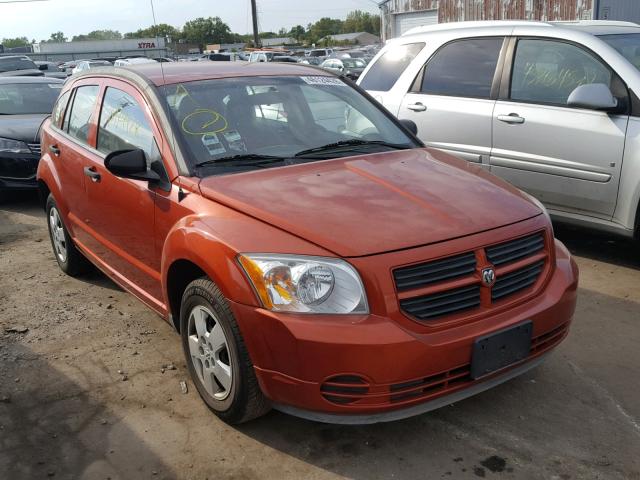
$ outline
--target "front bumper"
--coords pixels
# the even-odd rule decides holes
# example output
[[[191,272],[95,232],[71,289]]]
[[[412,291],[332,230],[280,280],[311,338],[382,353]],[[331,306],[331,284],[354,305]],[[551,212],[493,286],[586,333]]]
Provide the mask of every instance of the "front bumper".
[[[538,364],[542,357],[566,337],[575,308],[578,278],[577,266],[564,246],[556,241],[555,264],[548,282],[539,294],[512,308],[474,321],[428,332],[416,332],[389,318],[372,314],[360,316],[311,316],[273,313],[260,308],[233,303],[232,306],[251,356],[259,383],[264,393],[278,409],[311,419],[336,423],[368,423],[392,420],[424,412],[474,394],[514,377]],[[533,321],[533,341],[529,357],[521,362],[479,379],[473,380],[469,375],[473,342],[477,338],[525,321]]]
[[[17,190],[37,188],[36,172],[40,157],[36,154],[18,154],[4,153],[0,155],[0,189],[15,189]]]

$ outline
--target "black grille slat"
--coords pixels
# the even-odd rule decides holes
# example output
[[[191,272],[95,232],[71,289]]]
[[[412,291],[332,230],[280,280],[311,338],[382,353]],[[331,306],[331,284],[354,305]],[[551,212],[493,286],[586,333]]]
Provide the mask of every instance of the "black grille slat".
[[[456,278],[474,273],[476,269],[476,258],[474,252],[413,266],[397,269],[393,273],[397,289],[402,290],[424,286],[444,280]]]
[[[477,286],[465,287],[441,293],[419,297],[401,301],[400,303],[403,310],[419,319],[432,319],[436,317],[461,311],[476,307],[480,305],[480,287],[476,285]]]
[[[502,298],[527,288],[536,283],[544,267],[544,262],[540,261],[535,264],[498,278],[492,290],[492,300],[494,301]]]
[[[28,146],[32,153],[37,155],[41,155],[41,147],[40,143],[29,143]]]
[[[544,238],[542,232],[534,235],[522,238],[491,247],[486,248],[487,259],[494,265],[500,265],[518,260],[532,255],[544,249]]]

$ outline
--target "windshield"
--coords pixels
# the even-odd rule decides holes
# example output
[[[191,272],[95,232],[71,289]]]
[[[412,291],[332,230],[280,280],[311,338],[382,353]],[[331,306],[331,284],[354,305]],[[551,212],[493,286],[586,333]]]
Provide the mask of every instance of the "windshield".
[[[379,109],[354,89],[338,78],[324,76],[248,77],[199,81],[167,86],[165,93],[181,139],[193,166],[207,161],[207,168],[197,170],[199,175],[211,175],[246,170],[248,166],[243,162],[221,162],[232,157],[277,157],[283,161],[275,166],[384,151],[393,148],[413,148],[417,146],[410,137]],[[304,159],[295,155],[305,153]],[[320,152],[306,153],[319,148]]]
[[[616,50],[630,62],[635,67],[640,70],[640,34],[616,34],[612,35],[604,35],[599,37]]]
[[[313,50],[309,53],[311,57],[315,57],[326,56],[327,54],[326,50]]]
[[[14,84],[0,84],[0,115],[35,114],[45,114],[50,113],[63,85],[62,83],[18,83]]]
[[[350,58],[344,58],[346,59],[342,59],[342,61],[345,67],[350,68],[363,68],[367,65],[361,60],[356,58],[348,59]]]
[[[30,59],[24,58],[0,58],[0,72],[14,71],[19,70],[33,69],[37,69],[37,67]]]

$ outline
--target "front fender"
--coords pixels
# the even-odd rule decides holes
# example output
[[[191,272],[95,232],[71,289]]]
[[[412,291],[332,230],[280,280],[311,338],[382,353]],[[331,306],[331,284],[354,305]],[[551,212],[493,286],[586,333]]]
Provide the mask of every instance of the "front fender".
[[[162,281],[165,300],[169,306],[167,289],[169,269],[176,260],[186,260],[198,266],[218,286],[225,297],[246,305],[258,305],[257,299],[245,276],[236,260],[237,251],[215,235],[210,230],[205,224],[201,215],[190,215],[179,220],[170,231],[163,246],[162,259]]]

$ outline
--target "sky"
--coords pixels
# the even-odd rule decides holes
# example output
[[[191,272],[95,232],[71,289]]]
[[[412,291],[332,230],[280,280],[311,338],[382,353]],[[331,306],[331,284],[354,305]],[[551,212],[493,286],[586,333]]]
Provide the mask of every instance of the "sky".
[[[25,36],[38,41],[49,38],[51,32],[62,31],[68,37],[100,29],[117,30],[124,34],[153,24],[151,0],[48,0],[30,3],[2,3],[7,0],[0,0],[0,38],[12,38]],[[344,18],[348,12],[357,9],[378,14],[377,0],[257,0],[259,15],[259,26],[261,31],[277,31],[282,27],[289,28],[299,24],[305,26],[323,17]],[[199,17],[219,16],[237,33],[247,33],[251,31],[250,0],[153,0],[157,23],[167,23],[180,28],[188,20]]]

